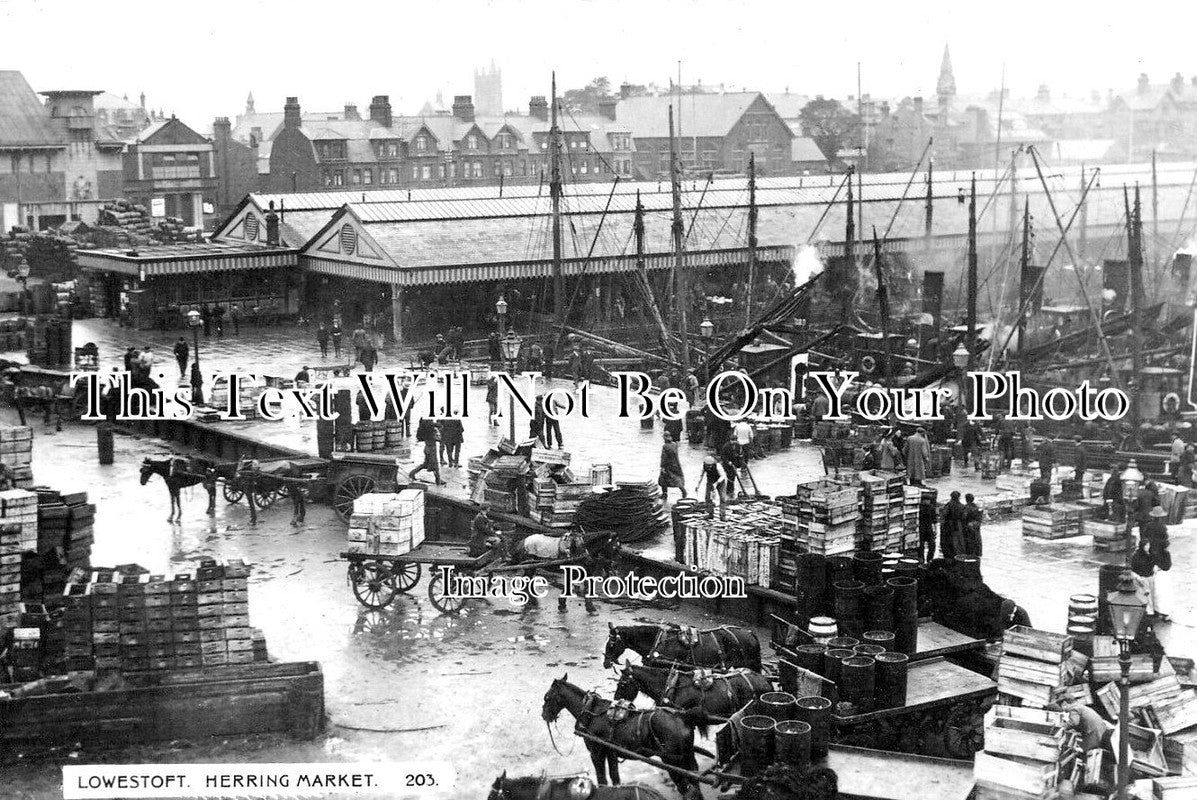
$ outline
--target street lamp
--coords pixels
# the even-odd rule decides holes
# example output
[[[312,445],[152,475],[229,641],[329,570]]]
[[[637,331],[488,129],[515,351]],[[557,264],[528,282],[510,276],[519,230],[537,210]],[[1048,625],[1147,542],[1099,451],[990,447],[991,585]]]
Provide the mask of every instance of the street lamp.
[[[506,324],[506,315],[508,311],[508,304],[504,296],[500,296],[495,305],[496,312],[498,317],[499,327],[499,333],[500,337],[504,336]]]
[[[1134,504],[1138,497],[1140,488],[1145,480],[1144,474],[1138,469],[1135,459],[1130,459],[1127,467],[1121,474],[1124,507],[1126,511],[1126,527],[1125,534],[1129,539],[1134,522]],[[1129,548],[1125,551],[1129,554],[1133,548]]]
[[[1131,572],[1125,570],[1120,577],[1117,590],[1107,594],[1107,603],[1114,636],[1119,644],[1120,687],[1119,750],[1117,784],[1119,800],[1126,800],[1128,793],[1130,758],[1129,745],[1129,695],[1131,662],[1130,645],[1135,638],[1146,610],[1146,600],[1138,590]]]
[[[960,395],[962,404],[967,412],[968,404],[968,376],[963,373],[970,361],[970,352],[961,343],[952,354],[952,359],[954,365],[960,373]]]
[[[521,345],[521,339],[510,329],[502,339],[500,344],[502,356],[508,364],[508,373],[514,381],[515,368]],[[514,443],[516,439],[515,426],[515,403],[514,392],[509,392],[509,437]]]
[[[202,326],[202,318],[199,311],[193,308],[187,312],[187,322],[193,333],[193,342],[194,356],[191,369],[190,380],[193,403],[203,404],[202,381],[202,375],[200,367],[199,330]]]
[[[705,378],[708,385],[711,380],[709,358],[709,347],[714,335],[715,327],[709,316],[705,316],[699,327],[704,349]]]
[[[17,267],[17,275],[22,287],[21,298],[21,316],[27,315],[28,293],[28,281],[31,271],[30,266],[23,256]]]

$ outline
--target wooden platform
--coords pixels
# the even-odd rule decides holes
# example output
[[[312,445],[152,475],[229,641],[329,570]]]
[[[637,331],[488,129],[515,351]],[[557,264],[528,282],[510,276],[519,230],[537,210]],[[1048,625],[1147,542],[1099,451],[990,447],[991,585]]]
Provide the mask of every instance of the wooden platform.
[[[840,726],[860,724],[897,716],[938,706],[948,705],[997,693],[997,684],[991,679],[948,661],[942,657],[910,662],[908,674],[907,704],[899,708],[884,709],[846,717],[834,716],[833,720]]]
[[[912,798],[933,798],[937,800],[966,800],[973,787],[972,762],[936,758],[831,744],[825,764],[837,772],[839,797],[848,800],[908,800]]]
[[[919,621],[917,648],[910,661],[920,661],[973,650],[984,650],[985,640],[972,637],[945,626],[928,618],[923,618]]]

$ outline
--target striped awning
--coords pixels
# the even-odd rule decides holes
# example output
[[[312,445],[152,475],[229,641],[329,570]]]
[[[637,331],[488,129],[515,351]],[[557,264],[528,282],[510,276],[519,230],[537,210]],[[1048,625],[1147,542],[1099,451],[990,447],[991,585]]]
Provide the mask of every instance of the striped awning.
[[[120,255],[99,251],[79,251],[78,260],[81,267],[92,270],[113,272],[145,278],[284,267],[293,267],[297,265],[297,255],[295,251],[284,251],[265,253],[217,253],[195,257],[179,257],[169,258]]]
[[[548,260],[482,264],[403,268],[396,269],[318,257],[309,253],[301,256],[301,266],[308,271],[345,278],[415,287],[495,281],[504,281],[550,277],[552,273],[552,262]],[[634,272],[637,268],[635,256],[625,255],[588,259],[563,259],[562,270],[566,277]],[[747,247],[685,253],[685,266],[691,269],[705,269],[745,264],[748,258]],[[760,263],[792,263],[795,248],[787,245],[757,247],[757,258]],[[647,270],[664,270],[674,266],[675,258],[672,253],[655,253],[644,256]]]

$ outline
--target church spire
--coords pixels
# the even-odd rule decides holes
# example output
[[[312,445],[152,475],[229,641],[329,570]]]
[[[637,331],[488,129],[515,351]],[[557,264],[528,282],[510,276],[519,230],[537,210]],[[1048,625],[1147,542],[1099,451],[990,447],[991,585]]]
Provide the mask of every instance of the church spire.
[[[937,83],[937,95],[941,101],[949,100],[956,95],[956,84],[953,72],[950,55],[949,46],[945,43],[941,66]]]
[[[251,90],[247,96],[246,102],[245,113],[248,114],[255,114],[254,99],[253,95]]]

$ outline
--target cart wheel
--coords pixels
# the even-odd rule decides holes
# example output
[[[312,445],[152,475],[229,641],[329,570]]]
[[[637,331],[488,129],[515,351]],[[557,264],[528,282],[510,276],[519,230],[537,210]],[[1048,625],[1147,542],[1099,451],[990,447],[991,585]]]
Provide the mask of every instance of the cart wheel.
[[[396,591],[392,585],[390,572],[385,563],[378,561],[355,562],[350,565],[348,576],[355,596],[360,603],[367,608],[376,609],[384,608],[393,601]]]
[[[422,568],[421,564],[417,563],[393,563],[390,573],[390,583],[399,593],[407,593],[417,584],[421,576]]]
[[[333,499],[333,506],[337,514],[343,522],[348,522],[352,513],[353,503],[358,497],[373,491],[377,482],[369,476],[357,474],[346,477],[336,488]]]
[[[429,583],[428,594],[430,601],[436,609],[445,614],[455,615],[460,612],[467,602],[464,598],[450,597],[445,596],[445,585],[442,571],[437,570],[433,575]]]
[[[222,483],[222,495],[228,503],[238,503],[243,499],[245,491],[226,481]]]
[[[278,500],[280,496],[275,488],[261,487],[255,487],[254,491],[256,503],[259,509],[265,509],[270,507]]]

